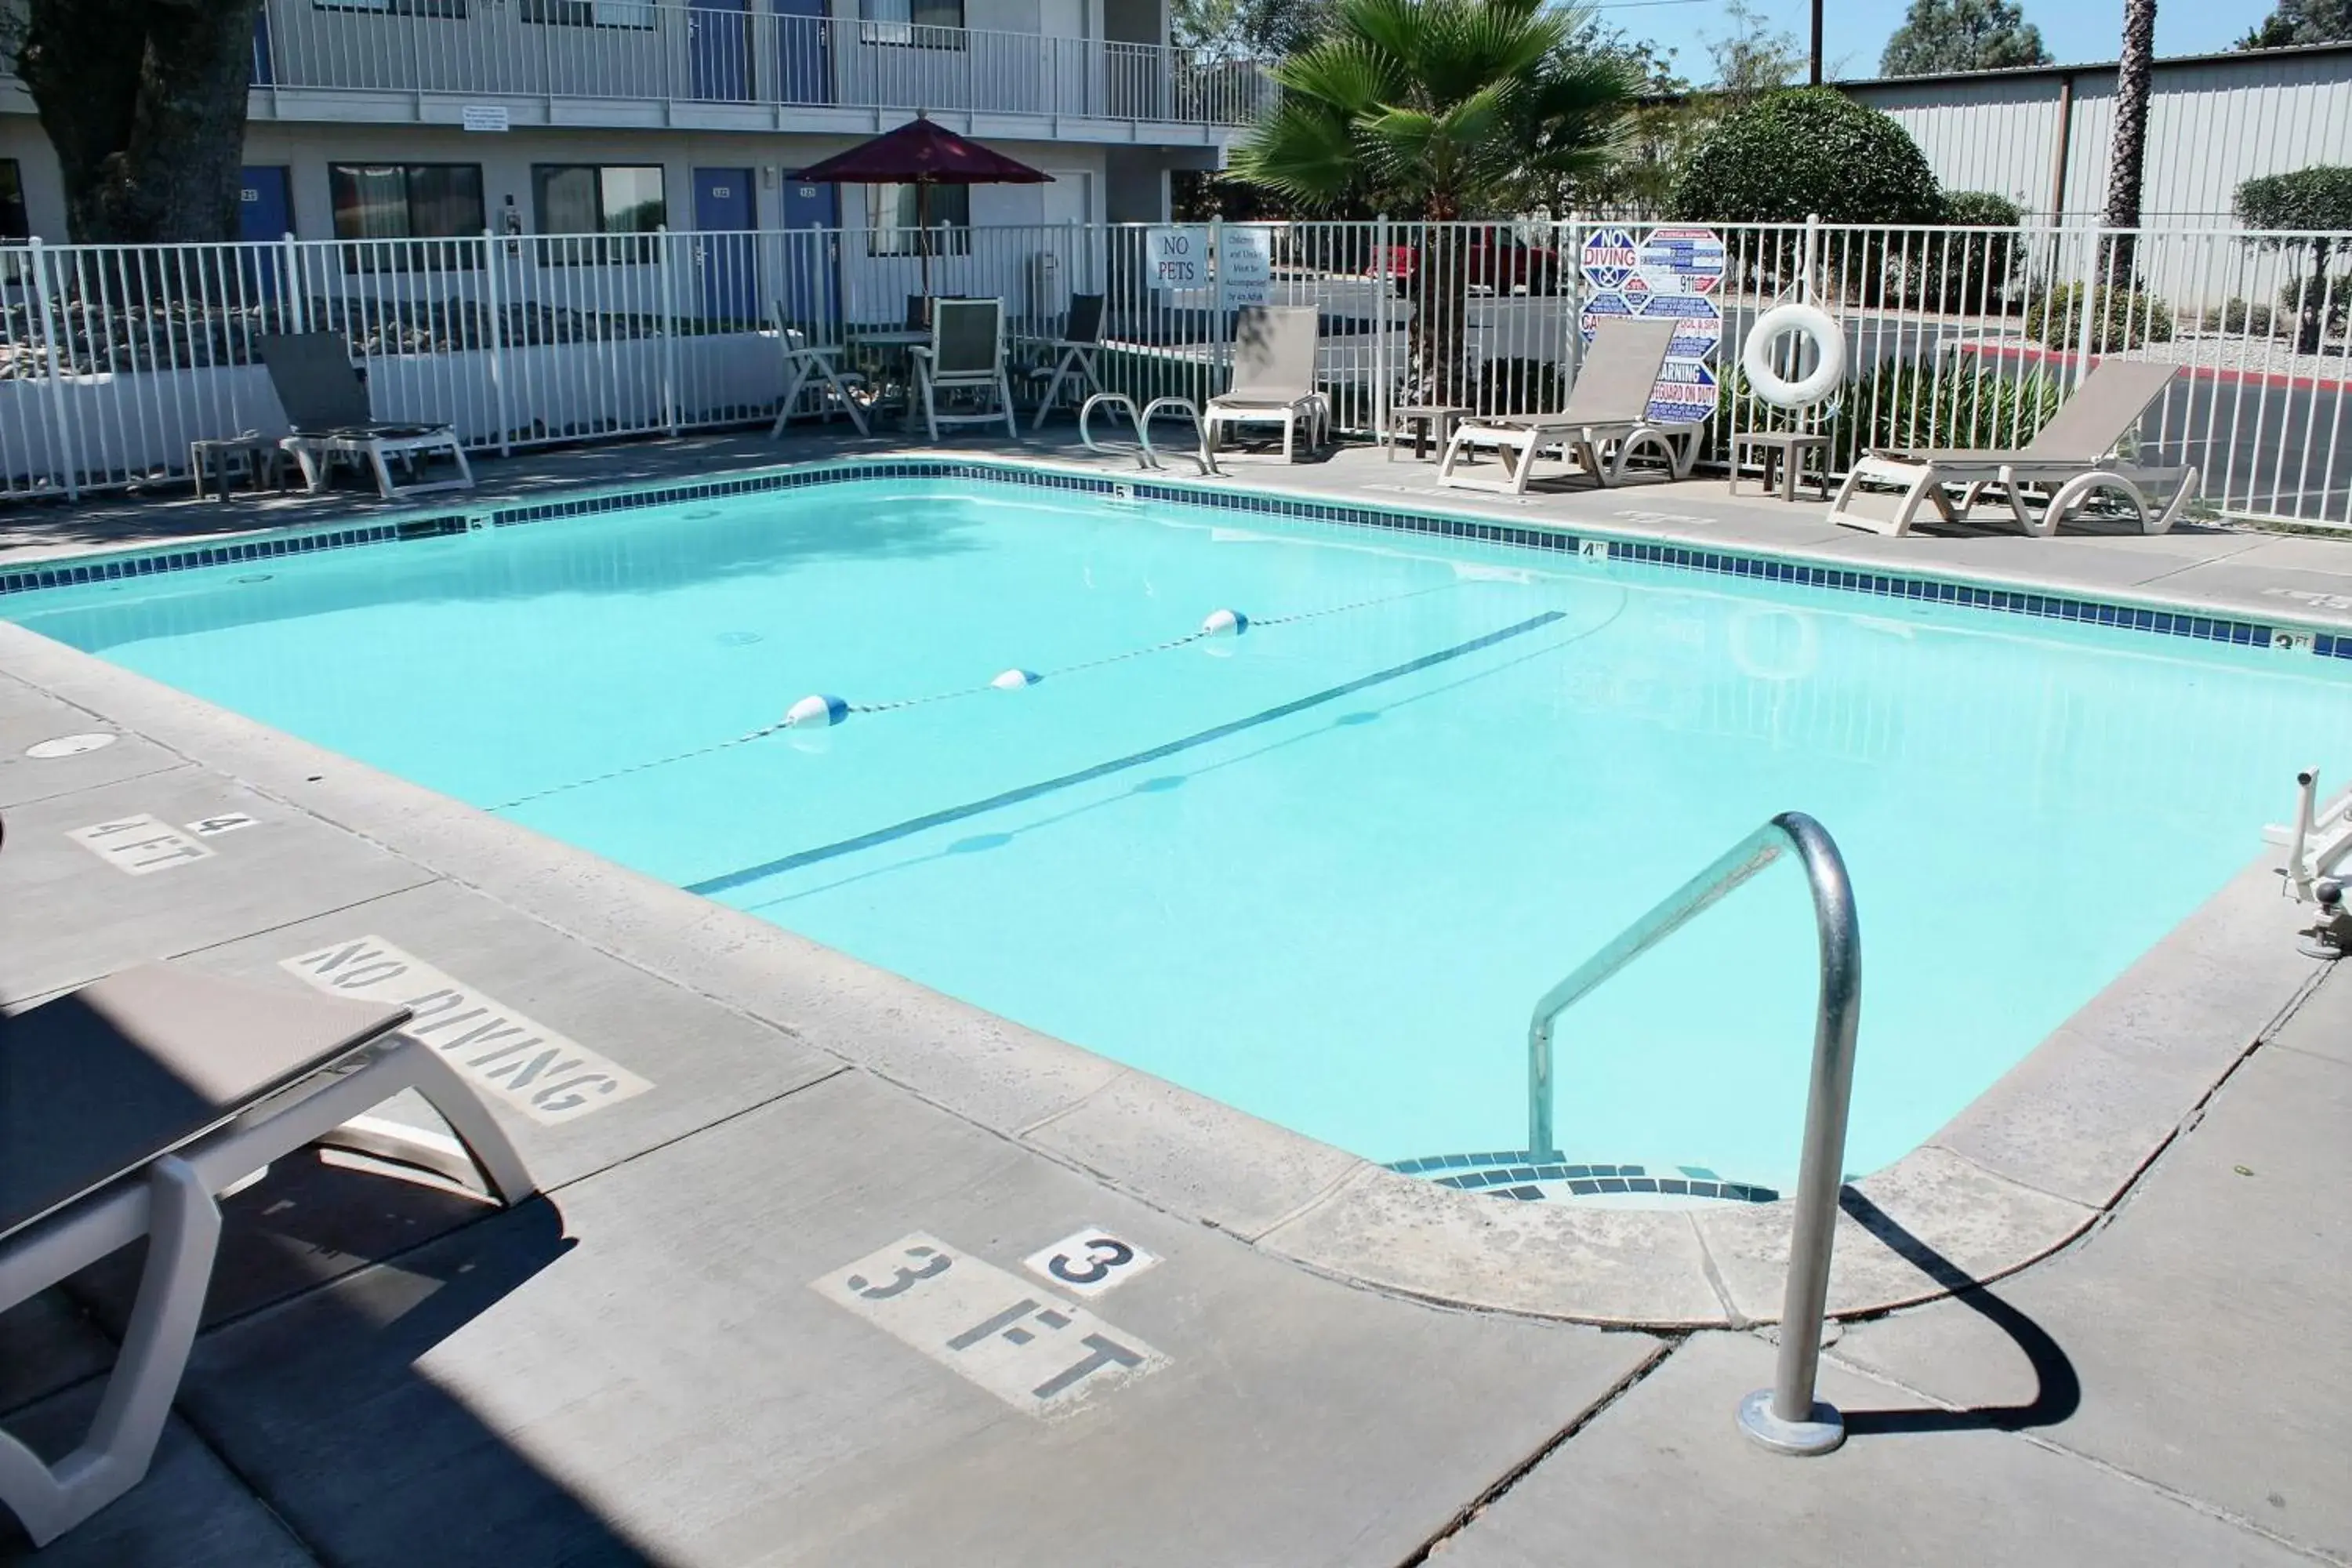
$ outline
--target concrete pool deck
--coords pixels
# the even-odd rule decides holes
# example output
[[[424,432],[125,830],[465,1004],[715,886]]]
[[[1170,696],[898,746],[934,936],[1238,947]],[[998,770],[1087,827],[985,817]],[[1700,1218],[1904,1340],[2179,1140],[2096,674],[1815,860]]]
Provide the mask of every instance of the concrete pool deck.
[[[2191,1300],[2200,1270],[2251,1268],[2277,1293],[2263,1324],[2317,1336],[2340,1286],[2347,991],[2292,953],[2293,912],[2257,869],[2242,878],[1910,1162],[1858,1184],[1840,1241],[1839,1304],[1851,1312],[1962,1289],[1959,1299],[1849,1331],[1830,1396],[1913,1410],[1870,1438],[1935,1454],[1890,1479],[1746,1456],[1728,1436],[1731,1403],[1767,1375],[1753,1335],[1674,1328],[1748,1323],[1777,1310],[1776,1206],[1671,1215],[1497,1203],[1394,1176],[8,627],[0,638],[1,993],[20,1003],[150,955],[258,975],[366,938],[454,976],[487,1010],[551,1031],[653,1087],[553,1126],[504,1114],[550,1196],[503,1215],[437,1192],[310,1162],[241,1194],[174,1439],[149,1486],[44,1555],[59,1562],[1034,1562],[1408,1563],[1437,1542],[1472,1561],[1516,1562],[1597,1507],[1579,1460],[1727,1478],[1725,1493],[1899,1529],[1946,1517],[1940,1542],[1994,1528],[1983,1504],[2032,1489],[2091,1548],[2194,1530],[2249,1563],[2352,1553],[2352,1529],[2327,1492],[2347,1371],[2332,1341],[2248,1387],[2210,1351],[2160,1368],[2113,1345],[2116,1300]],[[1087,1305],[1157,1357],[1059,1420],[1021,1415],[814,1289],[918,1236],[1051,1291],[1022,1261],[1082,1232],[1106,1232],[1162,1260]],[[12,1426],[49,1431],[89,1394],[123,1305],[119,1265],[0,1319],[0,1402]],[[2061,1358],[2115,1351],[2116,1384],[2002,1414],[2008,1356],[2051,1376],[2047,1342],[1986,1310],[1981,1281],[2074,1243],[2004,1292],[2037,1291],[2147,1225],[2148,1250],[2116,1280],[2051,1295]],[[171,872],[129,879],[64,834],[136,813],[173,824],[253,816]],[[1716,1561],[1700,1534],[1629,1536],[1628,1561]],[[24,759],[33,741],[97,727],[125,739],[68,760]],[[2192,1439],[2134,1449],[2133,1400]],[[2227,1335],[2231,1284],[2216,1277],[2191,1330]],[[2242,1100],[2252,1121],[2213,1154],[2207,1127]],[[2237,1190],[2208,1168],[2224,1155],[2277,1184]],[[1558,1316],[1666,1326],[1659,1334],[1538,1321]],[[2231,1191],[2261,1191],[2262,1215],[2232,1226]],[[2276,1453],[2246,1453],[2283,1407]],[[2086,1421],[2079,1450],[2038,1432]],[[719,465],[704,446],[670,474]]]

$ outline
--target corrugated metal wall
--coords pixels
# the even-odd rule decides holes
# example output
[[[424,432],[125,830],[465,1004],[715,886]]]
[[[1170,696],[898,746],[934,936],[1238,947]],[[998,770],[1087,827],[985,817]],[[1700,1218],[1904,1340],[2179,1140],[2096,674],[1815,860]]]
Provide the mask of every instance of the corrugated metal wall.
[[[2147,223],[2227,222],[2238,184],[2250,177],[2327,163],[2352,163],[2352,48],[2332,47],[2159,62],[2155,78],[2142,211]],[[1895,117],[1919,142],[1947,189],[1994,191],[2017,201],[2032,215],[2095,217],[2103,210],[2115,103],[2113,67],[1838,85],[1851,96]],[[2053,213],[2062,85],[2071,73],[2074,99],[2062,206]]]

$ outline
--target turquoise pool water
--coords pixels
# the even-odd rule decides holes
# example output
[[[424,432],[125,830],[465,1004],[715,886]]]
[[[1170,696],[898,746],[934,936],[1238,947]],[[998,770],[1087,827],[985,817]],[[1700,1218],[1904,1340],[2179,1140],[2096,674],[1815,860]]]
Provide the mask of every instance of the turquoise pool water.
[[[5,607],[33,629],[1271,1120],[1381,1161],[1523,1146],[1526,1013],[1536,996],[1652,902],[1774,811],[1809,810],[1840,839],[1859,892],[1867,976],[1850,1168],[1885,1164],[1932,1132],[2257,853],[2314,742],[2352,714],[2352,672],[2313,658],[1433,540],[940,480],[858,483],[52,592]],[[1810,1037],[1811,925],[1800,880],[1780,867],[1582,1005],[1563,1025],[1557,1124],[1570,1159],[1703,1164],[1741,1180],[1780,1181],[1793,1163]],[[875,704],[955,695],[586,781],[748,732],[813,692]],[[1111,658],[1187,635],[1220,606],[1252,616],[1247,634]],[[1008,692],[990,678],[1104,661]]]

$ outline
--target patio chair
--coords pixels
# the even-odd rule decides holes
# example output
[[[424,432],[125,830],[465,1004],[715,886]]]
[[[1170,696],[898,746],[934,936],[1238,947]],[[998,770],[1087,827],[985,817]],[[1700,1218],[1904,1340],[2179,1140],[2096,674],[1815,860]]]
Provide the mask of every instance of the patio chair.
[[[0,1032],[0,1312],[143,1237],[149,1249],[119,1357],[86,1438],[53,1466],[6,1432],[0,1432],[0,1499],[37,1546],[55,1539],[138,1484],[151,1464],[197,1330],[223,1223],[217,1201],[306,1142],[336,1145],[463,1182],[511,1206],[535,1190],[527,1169],[483,1103],[434,1048],[399,1033],[410,1011],[151,963],[7,1016]],[[443,1116],[455,1139],[378,1121],[361,1114],[412,1088]]]
[[[1558,413],[1522,415],[1487,414],[1457,422],[1436,476],[1441,486],[1524,495],[1540,453],[1556,447],[1602,487],[1622,478],[1631,458],[1641,447],[1654,445],[1664,449],[1675,478],[1686,478],[1696,462],[1704,421],[1659,422],[1647,411],[1675,330],[1672,322],[1610,319],[1600,321],[1563,405]],[[1490,448],[1506,458],[1506,477],[1498,481],[1467,478],[1457,469],[1479,447]]]
[[[1059,335],[1044,341],[1042,345],[1054,363],[1034,366],[1026,374],[1030,381],[1045,383],[1033,417],[1033,435],[1052,410],[1066,381],[1082,405],[1087,396],[1106,392],[1097,368],[1105,308],[1105,296],[1098,294],[1074,294]]]
[[[932,342],[909,350],[929,437],[936,443],[941,424],[991,424],[1003,419],[1011,437],[1018,433],[1003,355],[1003,311],[1001,299],[939,299],[933,301]],[[938,394],[976,390],[984,395],[983,405],[976,412],[943,415],[937,410]]]
[[[293,432],[280,443],[299,462],[308,489],[314,494],[323,487],[331,465],[338,458],[370,466],[381,495],[385,499],[473,487],[470,467],[453,426],[373,421],[364,378],[352,362],[345,340],[337,332],[257,335],[254,342]],[[445,453],[457,466],[457,479],[423,483],[413,482],[418,457],[431,453]],[[387,458],[399,458],[413,481],[401,487],[394,485]]]
[[[862,373],[840,370],[836,363],[843,351],[838,345],[811,345],[804,331],[786,324],[780,306],[771,306],[771,322],[782,347],[787,380],[770,438],[781,437],[803,390],[814,388],[817,395],[819,415],[828,425],[836,408],[845,413],[861,436],[870,434],[864,411],[850,389],[866,384]]]
[[[2175,364],[2109,359],[2097,363],[2048,423],[2025,446],[2012,449],[1873,449],[1856,461],[1833,501],[1828,518],[1843,525],[1898,537],[1909,533],[1923,501],[1931,501],[1945,522],[1962,522],[1987,489],[2000,488],[2018,525],[2030,536],[2047,537],[2092,494],[2104,489],[2124,498],[2146,534],[2168,531],[2195,487],[2198,469],[2146,468],[2117,459],[2116,448],[2178,374]],[[1903,494],[1892,521],[1854,514],[1848,506],[1860,489],[1871,483],[1902,487]],[[2053,491],[2038,517],[2029,510],[2022,491],[2031,486]],[[1962,489],[1957,506],[1946,492],[1948,486]]]
[[[1282,461],[1293,461],[1297,427],[1304,420],[1310,449],[1320,446],[1330,424],[1329,400],[1315,386],[1319,344],[1319,313],[1315,307],[1244,306],[1236,312],[1232,377],[1227,393],[1210,400],[1203,413],[1205,450],[1213,458],[1226,426],[1279,422],[1283,427]]]

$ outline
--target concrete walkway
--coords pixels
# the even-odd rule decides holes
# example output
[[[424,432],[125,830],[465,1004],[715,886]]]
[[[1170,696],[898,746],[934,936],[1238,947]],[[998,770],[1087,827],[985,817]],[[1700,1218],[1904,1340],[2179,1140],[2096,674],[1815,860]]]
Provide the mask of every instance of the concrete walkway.
[[[1721,1391],[1769,1384],[1772,1349],[1751,1335],[1696,1335],[1445,1544],[1445,1568],[1509,1568],[1571,1561],[1632,1563],[2273,1564],[2352,1561],[2352,1492],[2346,1458],[2352,1358],[2342,1320],[2352,1210],[2352,974],[2337,974],[2231,1077],[2105,1225],[2063,1254],[2001,1285],[1850,1328],[1830,1352],[1822,1394],[1846,1411],[1852,1437],[1832,1458],[1791,1462],[1752,1450],[1732,1429]]]

